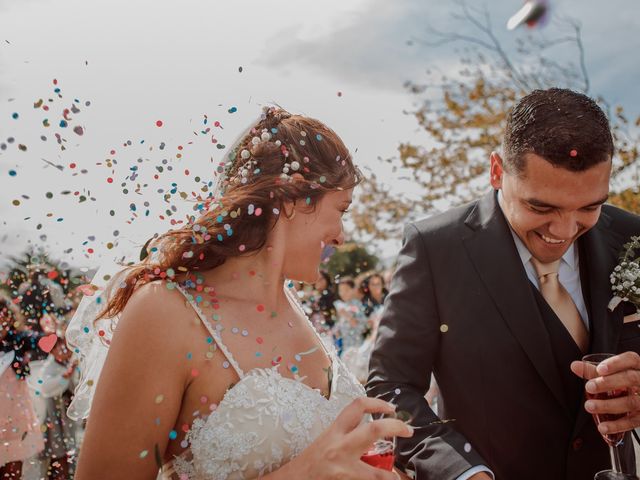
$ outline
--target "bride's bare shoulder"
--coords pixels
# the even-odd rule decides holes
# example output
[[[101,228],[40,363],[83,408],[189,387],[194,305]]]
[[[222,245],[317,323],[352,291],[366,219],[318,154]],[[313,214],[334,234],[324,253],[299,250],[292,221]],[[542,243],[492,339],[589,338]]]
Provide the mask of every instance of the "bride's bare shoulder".
[[[186,327],[193,318],[193,309],[187,304],[184,296],[170,283],[163,281],[154,281],[143,285],[136,289],[122,310],[116,331],[125,331],[137,337],[142,336],[150,340],[157,336],[173,339],[174,343],[185,337]]]

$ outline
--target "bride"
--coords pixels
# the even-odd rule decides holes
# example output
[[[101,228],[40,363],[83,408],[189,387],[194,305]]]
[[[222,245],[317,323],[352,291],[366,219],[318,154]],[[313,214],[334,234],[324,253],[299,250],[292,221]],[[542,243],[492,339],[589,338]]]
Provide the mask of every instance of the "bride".
[[[93,399],[75,479],[155,479],[160,466],[162,477],[176,479],[393,479],[396,474],[373,468],[359,458],[376,439],[385,436],[412,436],[411,427],[391,418],[363,423],[366,413],[392,413],[395,407],[383,401],[366,398],[362,387],[313,329],[292,292],[291,279],[312,283],[318,279],[321,253],[325,245],[340,245],[343,241],[342,220],[361,177],[346,147],[334,132],[316,120],[270,107],[231,152],[215,197],[196,208],[199,212],[186,227],[164,233],[147,246],[148,257],[116,275],[101,296],[84,297],[102,312],[71,329],[74,345],[110,343],[98,383],[94,364],[85,369],[77,401]],[[118,322],[111,341],[103,321]]]

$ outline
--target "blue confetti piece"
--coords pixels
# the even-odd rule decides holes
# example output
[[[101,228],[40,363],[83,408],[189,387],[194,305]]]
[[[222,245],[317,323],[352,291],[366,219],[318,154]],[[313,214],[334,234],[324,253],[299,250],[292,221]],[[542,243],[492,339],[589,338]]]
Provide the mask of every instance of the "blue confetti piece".
[[[234,105],[234,107],[231,107],[228,111],[228,113],[234,113],[238,110],[237,109]]]

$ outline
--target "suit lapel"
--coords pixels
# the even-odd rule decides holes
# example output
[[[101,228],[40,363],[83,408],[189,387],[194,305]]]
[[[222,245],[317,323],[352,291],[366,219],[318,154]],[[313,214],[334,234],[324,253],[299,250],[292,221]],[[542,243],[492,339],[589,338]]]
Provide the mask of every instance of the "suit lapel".
[[[588,232],[578,240],[580,256],[580,269],[582,288],[588,306],[591,342],[590,353],[616,353],[623,322],[623,308],[618,308],[611,312],[608,308],[608,304],[613,294],[609,279],[612,269],[616,265],[619,252],[616,250],[622,243],[616,233],[608,229],[612,219],[603,211],[597,224]],[[574,433],[577,435],[591,416],[581,406],[577,419]]]
[[[608,229],[611,219],[604,211],[598,223],[580,239],[581,266],[586,266],[586,272],[581,272],[581,282],[586,283],[590,306],[590,325],[593,330],[591,334],[591,353],[615,353],[622,325],[622,309],[618,308],[613,313],[607,308],[608,304],[613,295],[609,278],[613,268],[616,264],[618,255],[617,246],[622,244],[616,234]],[[584,253],[584,261],[581,260]]]
[[[472,230],[463,240],[472,263],[504,320],[543,380],[570,418],[571,414],[564,397],[564,390],[551,347],[549,337],[532,292],[529,281],[514,243],[510,229],[500,209],[494,191],[480,200],[464,222]]]

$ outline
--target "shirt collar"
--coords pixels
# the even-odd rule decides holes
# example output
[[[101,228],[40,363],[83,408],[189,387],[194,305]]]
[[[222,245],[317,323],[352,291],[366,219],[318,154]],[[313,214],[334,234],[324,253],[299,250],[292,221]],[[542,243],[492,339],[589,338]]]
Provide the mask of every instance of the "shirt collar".
[[[523,265],[526,265],[531,259],[532,255],[524,243],[518,236],[511,227],[507,220],[509,228],[514,240],[515,244]],[[567,264],[572,270],[576,270],[578,262],[578,252],[575,246],[575,242],[573,242],[562,257],[563,262]],[[503,212],[502,205],[503,199],[501,190],[498,190],[498,205]]]

